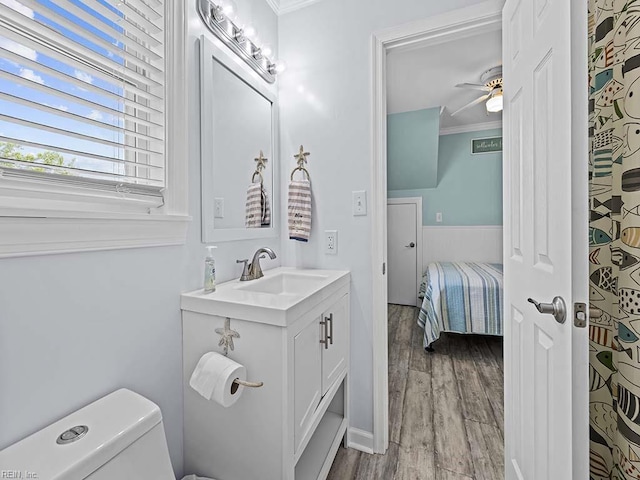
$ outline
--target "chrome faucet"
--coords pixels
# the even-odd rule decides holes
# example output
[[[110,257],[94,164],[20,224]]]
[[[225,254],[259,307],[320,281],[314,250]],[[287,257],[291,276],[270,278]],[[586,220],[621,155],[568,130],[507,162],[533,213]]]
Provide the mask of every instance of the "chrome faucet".
[[[265,257],[263,253],[269,254],[270,259],[275,259],[276,255],[274,251],[266,246],[256,251],[252,259],[251,263],[249,263],[248,259],[240,260],[236,260],[237,263],[244,263],[243,273],[240,278],[240,281],[246,281],[258,279],[264,276],[262,270],[260,263],[260,259]]]

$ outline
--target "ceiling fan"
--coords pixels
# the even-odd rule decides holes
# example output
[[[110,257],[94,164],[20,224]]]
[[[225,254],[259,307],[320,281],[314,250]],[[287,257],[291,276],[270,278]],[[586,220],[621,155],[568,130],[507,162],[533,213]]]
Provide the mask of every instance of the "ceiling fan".
[[[469,108],[479,104],[485,102],[487,113],[494,113],[502,111],[503,107],[503,89],[502,66],[497,66],[485,71],[480,78],[480,84],[466,83],[457,84],[456,87],[478,90],[486,92],[485,94],[457,110],[451,114],[452,117]]]

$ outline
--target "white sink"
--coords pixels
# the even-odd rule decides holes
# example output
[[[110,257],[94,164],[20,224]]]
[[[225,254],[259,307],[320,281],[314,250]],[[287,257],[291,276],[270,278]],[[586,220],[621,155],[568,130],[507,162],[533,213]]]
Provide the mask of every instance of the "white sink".
[[[284,271],[272,276],[268,276],[257,280],[243,282],[235,288],[242,290],[277,295],[304,295],[312,292],[323,286],[329,276],[327,275],[304,273],[292,271]]]
[[[215,292],[206,294],[201,290],[183,294],[181,298],[181,308],[186,311],[258,322],[281,326],[286,326],[317,305],[334,292],[350,282],[350,275],[348,271],[301,269],[279,267],[264,272],[264,278],[242,282],[235,280],[219,284]]]

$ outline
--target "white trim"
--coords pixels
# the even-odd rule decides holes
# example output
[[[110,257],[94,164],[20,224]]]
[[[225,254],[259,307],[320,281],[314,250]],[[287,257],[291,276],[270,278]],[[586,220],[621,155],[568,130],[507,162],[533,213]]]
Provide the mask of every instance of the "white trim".
[[[0,185],[8,207],[0,209],[0,257],[23,256],[181,244],[185,243],[188,223],[191,219],[188,215],[188,163],[184,153],[187,149],[187,137],[186,44],[186,10],[189,2],[166,2],[167,23],[166,120],[167,141],[166,150],[167,185],[164,194],[164,205],[158,209],[151,209],[148,214],[140,213],[122,213],[122,201],[97,193],[90,198],[79,193],[63,195],[52,184],[38,191],[26,192],[22,188],[21,198],[29,199],[16,208],[12,202],[19,187],[15,182],[0,179]],[[141,212],[140,205],[136,205],[135,210]]]
[[[166,146],[167,166],[167,190],[165,196],[165,213],[172,215],[187,215],[189,210],[189,203],[188,154],[188,145],[189,119],[187,107],[188,103],[188,82],[187,54],[188,48],[186,40],[188,30],[187,23],[189,2],[169,2],[172,7],[169,15],[167,41],[167,99],[166,105],[167,117],[166,123],[170,140]]]
[[[373,433],[365,431],[354,427],[350,427],[347,432],[347,436],[348,440],[347,445],[348,448],[352,448],[359,451],[370,454],[374,454],[373,445]]]
[[[502,230],[504,225],[467,225],[469,226],[461,225],[450,226],[448,225],[424,225],[423,228],[427,230],[436,230],[440,229],[445,230],[470,230],[478,229],[478,230],[482,229],[484,230],[489,229]]]
[[[502,129],[502,121],[494,121],[490,122],[479,123],[459,126],[441,128],[439,132],[439,136],[472,132],[497,129]]]
[[[322,0],[279,0],[277,13],[280,15],[286,14],[309,6]]]
[[[571,131],[571,161],[572,235],[572,276],[571,280],[573,301],[589,304],[588,283],[583,275],[588,269],[588,243],[583,239],[587,236],[589,210],[584,199],[588,198],[588,164],[584,160],[589,155],[589,144],[587,140],[588,122],[588,95],[583,82],[587,75],[588,63],[584,60],[588,57],[587,4],[583,2],[571,2],[571,110],[572,114]],[[571,328],[572,362],[573,368],[571,389],[572,401],[572,436],[574,440],[588,438],[589,398],[588,385],[582,373],[589,369],[588,328]],[[589,451],[588,444],[578,444],[583,448],[572,448],[573,478],[589,478]]]
[[[416,255],[417,275],[415,287],[416,297],[416,307],[420,307],[422,302],[418,299],[419,287],[421,283],[423,259],[423,226],[422,197],[401,197],[397,198],[387,198],[387,205],[410,204],[414,204],[416,207],[416,246],[417,250]]]
[[[175,245],[184,244],[189,217],[177,216],[161,216],[145,217],[134,215],[127,219],[120,216],[113,218],[98,218],[93,215],[86,217],[51,217],[47,218],[21,217],[4,217],[0,223],[2,242],[0,246],[0,258],[37,255],[144,247]],[[46,236],[40,236],[42,231],[46,231]]]
[[[372,137],[371,181],[372,201],[372,264],[373,328],[373,450],[377,453],[384,453],[388,447],[388,377],[387,318],[387,277],[382,272],[382,267],[387,261],[386,228],[386,210],[387,194],[386,171],[387,166],[386,147],[386,54],[389,49],[410,45],[420,42],[424,45],[433,45],[487,31],[493,31],[501,28],[501,13],[503,0],[492,0],[468,7],[378,32],[372,35],[371,121]]]
[[[372,293],[373,303],[372,308],[373,364],[373,452],[384,454],[389,444],[388,411],[388,342],[387,310],[388,290],[386,273],[387,251],[386,218],[387,190],[386,159],[387,145],[386,78],[386,46],[375,33],[372,38],[372,130],[372,151],[371,174],[372,208],[372,252],[371,256],[372,276]]]

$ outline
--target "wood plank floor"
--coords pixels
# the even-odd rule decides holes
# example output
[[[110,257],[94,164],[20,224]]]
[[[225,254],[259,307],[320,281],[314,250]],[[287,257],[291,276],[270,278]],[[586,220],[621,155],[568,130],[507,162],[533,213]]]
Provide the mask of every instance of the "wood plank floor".
[[[368,455],[352,449],[340,448],[328,477],[329,480],[503,480],[503,375],[502,338],[486,336],[445,334],[434,344],[435,352],[426,354],[422,346],[422,331],[416,323],[418,310],[413,307],[389,305],[389,423],[390,447],[385,455]]]

